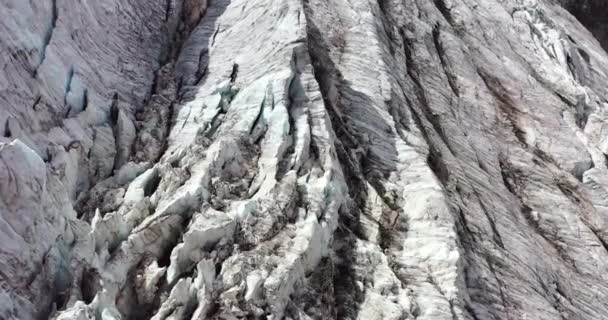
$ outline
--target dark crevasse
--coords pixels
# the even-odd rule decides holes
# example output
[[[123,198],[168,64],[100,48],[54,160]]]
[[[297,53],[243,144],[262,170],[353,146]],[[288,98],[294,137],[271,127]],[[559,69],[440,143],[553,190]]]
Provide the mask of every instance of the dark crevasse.
[[[608,2],[601,0],[580,0],[576,1],[566,0],[560,0],[561,4],[586,27],[590,31],[591,31],[601,44],[605,50],[608,50],[608,17],[605,12],[608,12]]]

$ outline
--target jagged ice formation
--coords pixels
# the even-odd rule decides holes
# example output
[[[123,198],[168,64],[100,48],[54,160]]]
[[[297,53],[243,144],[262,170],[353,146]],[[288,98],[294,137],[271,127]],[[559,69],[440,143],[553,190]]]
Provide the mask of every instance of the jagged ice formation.
[[[0,9],[0,319],[173,319],[447,319],[608,319],[608,53],[608,22],[602,0],[155,0],[43,1],[3,0]]]

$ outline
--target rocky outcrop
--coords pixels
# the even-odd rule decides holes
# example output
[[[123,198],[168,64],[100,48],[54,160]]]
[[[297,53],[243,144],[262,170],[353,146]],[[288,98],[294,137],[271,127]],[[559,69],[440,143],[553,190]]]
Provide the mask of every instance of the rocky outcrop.
[[[0,318],[13,319],[533,319],[603,319],[608,317],[606,203],[608,184],[606,125],[608,58],[599,1],[497,0],[380,0],[376,1],[312,0],[188,0],[75,3],[58,0],[36,3],[9,0],[0,6],[0,46],[3,50],[0,99],[0,238]]]

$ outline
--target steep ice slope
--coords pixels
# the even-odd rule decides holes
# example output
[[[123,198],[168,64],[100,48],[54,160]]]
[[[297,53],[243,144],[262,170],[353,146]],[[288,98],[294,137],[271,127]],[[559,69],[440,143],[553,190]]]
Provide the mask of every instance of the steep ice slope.
[[[169,121],[171,100],[175,100],[174,93],[161,91],[163,78],[172,79],[170,62],[174,59],[180,41],[197,22],[205,8],[201,1],[168,2],[164,1],[83,1],[76,2],[60,0],[36,1],[9,0],[0,2],[0,64],[2,71],[0,75],[0,216],[1,231],[0,261],[1,279],[0,318],[32,319],[36,317],[46,318],[55,304],[60,307],[69,300],[71,283],[80,283],[83,274],[80,252],[91,257],[90,227],[87,223],[98,204],[97,197],[113,198],[108,194],[87,191],[94,186],[125,185],[148,167],[161,153]],[[111,201],[107,201],[101,210],[114,210]],[[125,164],[129,158],[135,162]]]
[[[4,123],[0,191],[3,229],[0,318],[127,319],[608,319],[607,163],[606,112],[608,56],[601,46],[606,36],[595,2],[526,0],[270,0],[156,1],[76,3],[54,0],[47,5],[16,2],[1,4],[3,62],[0,123]]]

